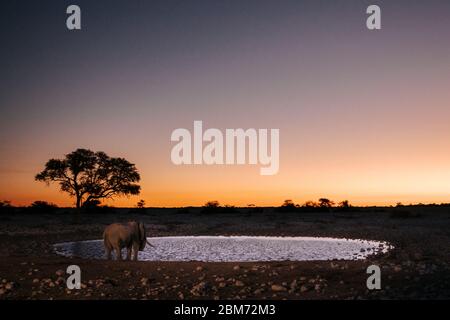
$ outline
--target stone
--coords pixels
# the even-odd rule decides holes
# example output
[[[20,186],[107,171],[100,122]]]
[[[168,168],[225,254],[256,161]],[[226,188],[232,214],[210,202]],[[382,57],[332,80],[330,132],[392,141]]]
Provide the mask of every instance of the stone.
[[[59,269],[61,270],[58,270],[55,272],[56,276],[61,277],[65,274],[63,270]]]
[[[309,291],[309,289],[306,285],[302,285],[300,288],[300,292],[303,293]]]
[[[295,279],[291,282],[290,287],[291,290],[296,290],[298,286],[297,280]]]
[[[206,294],[209,288],[209,285],[205,282],[203,281],[197,284],[192,287],[191,292],[194,296],[202,296]]]
[[[281,285],[274,284],[271,286],[271,290],[277,292],[287,291],[286,287],[285,287]]]
[[[243,287],[245,285],[242,281],[238,280],[235,281],[235,286],[239,287]]]
[[[55,282],[58,286],[59,285],[64,284],[66,280],[62,277],[58,277]]]
[[[10,283],[6,283],[4,286],[5,289],[9,291],[13,289],[14,287],[14,283],[12,282],[8,282]]]

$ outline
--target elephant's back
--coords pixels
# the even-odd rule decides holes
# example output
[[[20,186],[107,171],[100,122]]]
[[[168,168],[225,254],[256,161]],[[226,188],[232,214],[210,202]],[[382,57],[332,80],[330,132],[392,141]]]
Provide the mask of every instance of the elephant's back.
[[[129,233],[130,233],[128,226],[118,223],[113,223],[115,224],[108,225],[105,229],[104,234],[104,238],[112,239],[116,239],[117,238],[123,240],[129,237]]]
[[[111,224],[105,227],[105,232],[109,231],[118,230],[118,229],[126,227],[126,226],[120,223],[115,223]]]

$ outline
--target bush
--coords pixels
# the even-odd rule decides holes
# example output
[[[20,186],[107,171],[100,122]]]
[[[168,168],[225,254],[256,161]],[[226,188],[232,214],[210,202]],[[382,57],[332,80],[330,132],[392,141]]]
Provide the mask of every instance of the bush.
[[[41,201],[37,200],[39,201],[34,201],[30,206],[29,208],[32,212],[37,213],[54,213],[58,208],[59,207],[55,204],[44,201]]]
[[[299,205],[294,203],[292,200],[288,199],[289,200],[285,200],[281,206],[275,209],[278,212],[295,212],[299,211]]]
[[[405,210],[397,210],[399,209],[390,212],[390,218],[397,219],[402,219],[415,218],[420,217],[420,214]]]
[[[259,207],[253,206],[255,207],[249,207],[247,212],[250,214],[257,214],[262,213],[264,212],[264,208],[263,207]]]
[[[201,213],[208,214],[227,213],[234,213],[238,212],[237,208],[234,206],[226,205],[222,207],[219,203],[218,201],[208,201],[202,208]]]
[[[145,209],[145,200],[142,199],[138,201],[136,205],[137,207],[137,208],[141,209]]]
[[[83,203],[82,208],[87,210],[98,209],[100,206],[101,202],[99,200],[95,199],[91,200],[90,200]]]
[[[0,208],[10,208],[11,206],[11,202],[9,201],[0,201]]]
[[[85,213],[93,214],[96,213],[101,213],[110,212],[112,208],[112,207],[105,205],[102,206],[100,201],[96,199],[92,199],[94,200],[87,201],[83,203],[82,207],[82,211]]]
[[[178,208],[176,211],[176,213],[181,214],[190,214],[191,212],[192,207],[180,207],[182,208]]]
[[[12,213],[14,209],[11,205],[11,202],[9,201],[0,201],[0,214],[7,214]]]

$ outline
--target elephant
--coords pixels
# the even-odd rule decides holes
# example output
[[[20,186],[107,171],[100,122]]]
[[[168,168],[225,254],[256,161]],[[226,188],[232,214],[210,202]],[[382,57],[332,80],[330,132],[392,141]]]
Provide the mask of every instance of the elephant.
[[[131,221],[125,224],[115,223],[107,226],[104,231],[103,236],[104,243],[107,259],[111,261],[111,252],[114,248],[116,254],[117,260],[122,260],[122,255],[121,251],[123,247],[127,249],[127,255],[126,259],[130,261],[132,250],[133,252],[133,260],[138,261],[138,251],[143,251],[147,243],[148,244],[153,247],[147,240],[146,235],[145,227],[143,223],[134,221]]]

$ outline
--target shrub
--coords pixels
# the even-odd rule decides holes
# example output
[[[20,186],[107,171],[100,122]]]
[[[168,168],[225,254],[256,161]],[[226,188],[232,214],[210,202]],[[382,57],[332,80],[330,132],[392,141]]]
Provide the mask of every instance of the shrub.
[[[141,209],[145,209],[145,200],[142,199],[138,201],[136,205],[137,207],[137,208]]]
[[[39,213],[54,213],[58,208],[59,207],[55,204],[44,201],[41,201],[37,200],[39,201],[35,201],[31,204],[29,208],[32,212]]]
[[[181,214],[190,214],[191,212],[192,207],[181,207],[183,208],[178,208],[176,211],[176,213]]]
[[[114,208],[106,205],[101,205],[101,201],[97,199],[94,199],[84,202],[81,208],[82,212],[92,214],[109,212]]]
[[[394,210],[390,212],[390,218],[397,219],[402,219],[415,218],[420,217],[420,214],[405,210]]]
[[[283,202],[283,203],[280,207],[276,208],[276,211],[281,212],[294,212],[298,211],[299,207],[299,205],[295,204],[292,200],[288,199]]]
[[[226,205],[222,207],[219,203],[218,201],[208,201],[202,208],[201,213],[209,214],[220,213],[235,213],[238,211],[235,206]]]
[[[11,202],[9,201],[0,201],[0,213],[3,214],[7,214],[12,213],[14,208],[11,206]]]

